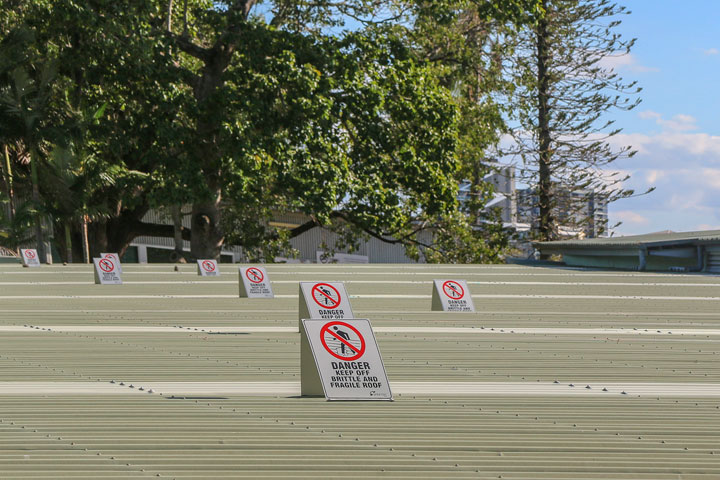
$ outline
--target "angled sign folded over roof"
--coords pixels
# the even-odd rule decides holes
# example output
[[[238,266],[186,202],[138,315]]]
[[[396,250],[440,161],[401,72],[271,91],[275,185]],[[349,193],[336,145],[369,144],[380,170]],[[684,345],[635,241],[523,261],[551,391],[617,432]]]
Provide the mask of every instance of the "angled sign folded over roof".
[[[392,394],[382,359],[375,338],[370,321],[365,319],[330,320],[302,319],[301,355],[301,376],[302,394],[315,396],[324,394],[328,400],[393,400]]]

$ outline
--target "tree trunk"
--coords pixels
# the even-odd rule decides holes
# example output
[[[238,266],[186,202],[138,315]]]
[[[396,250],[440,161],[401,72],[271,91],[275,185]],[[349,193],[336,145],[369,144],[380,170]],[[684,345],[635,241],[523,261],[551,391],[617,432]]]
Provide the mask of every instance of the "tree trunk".
[[[5,173],[5,180],[8,194],[9,206],[9,210],[10,214],[9,219],[12,222],[14,218],[15,214],[14,187],[13,182],[12,166],[10,160],[9,151],[7,145],[4,145]]]
[[[68,264],[73,262],[72,243],[70,224],[67,222],[64,223],[65,240],[65,244],[66,256],[65,260]]]
[[[173,205],[171,208],[172,219],[173,223],[173,228],[174,240],[175,252],[177,256],[178,261],[184,258],[183,248],[184,244],[182,234],[182,211],[181,213],[182,205]]]
[[[551,147],[550,117],[549,96],[549,76],[547,65],[549,52],[548,41],[548,21],[546,17],[548,11],[547,2],[543,0],[543,8],[545,13],[540,19],[536,27],[537,68],[538,106],[538,134],[539,158],[538,199],[540,214],[538,229],[541,241],[551,240],[555,238],[553,208],[551,169],[552,156]]]
[[[84,214],[82,219],[81,233],[82,237],[83,257],[84,263],[89,263],[91,262],[90,258],[90,254],[88,232],[88,217]]]
[[[213,189],[213,196],[210,200],[195,202],[192,207],[191,236],[191,253],[194,258],[199,259],[218,259],[224,242],[224,235],[221,228],[221,211],[220,207],[221,195],[220,187]]]
[[[41,207],[39,189],[38,175],[36,161],[37,163],[37,156],[31,147],[29,154],[30,158],[32,189],[32,199],[34,207],[37,211],[35,215],[35,224],[37,248],[39,258],[41,263],[47,263],[47,259],[42,228],[42,215],[39,211]]]
[[[173,4],[173,0],[168,0],[167,14],[166,21],[166,30],[171,32],[172,28],[172,18]]]

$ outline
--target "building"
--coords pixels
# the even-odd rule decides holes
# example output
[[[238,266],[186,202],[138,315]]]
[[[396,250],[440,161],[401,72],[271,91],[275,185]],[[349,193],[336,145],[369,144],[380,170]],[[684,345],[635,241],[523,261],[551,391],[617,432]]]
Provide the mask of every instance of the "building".
[[[564,263],[571,266],[615,268],[639,270],[703,272],[720,273],[720,229],[709,231],[681,232],[664,231],[642,235],[578,240],[568,240],[549,242],[537,242],[533,245],[544,255],[561,255]]]
[[[561,238],[595,238],[608,236],[608,202],[603,196],[590,189],[571,190],[556,185],[554,194],[556,203],[553,213],[558,223],[558,233]],[[526,188],[517,191],[517,216],[519,222],[529,224],[536,229],[540,218],[539,199],[535,188]]]

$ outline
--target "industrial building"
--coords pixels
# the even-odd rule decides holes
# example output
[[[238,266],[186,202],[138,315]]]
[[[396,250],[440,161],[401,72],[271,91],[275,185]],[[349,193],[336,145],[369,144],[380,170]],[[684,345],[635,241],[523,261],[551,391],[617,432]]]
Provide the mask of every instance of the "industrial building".
[[[537,242],[533,244],[544,256],[560,255],[564,263],[573,266],[615,268],[638,270],[701,272],[720,273],[720,230],[709,231],[681,232],[664,231],[642,235],[576,240],[567,240],[547,242]]]

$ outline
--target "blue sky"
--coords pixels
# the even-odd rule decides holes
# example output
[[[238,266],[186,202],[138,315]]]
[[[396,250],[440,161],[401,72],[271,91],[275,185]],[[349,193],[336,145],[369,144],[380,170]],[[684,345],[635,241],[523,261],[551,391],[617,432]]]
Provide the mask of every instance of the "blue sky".
[[[638,81],[643,90],[640,96],[642,102],[634,111],[610,114],[624,131],[612,141],[620,145],[633,145],[639,152],[634,158],[616,161],[615,168],[632,175],[626,186],[641,191],[655,185],[656,191],[646,196],[618,201],[610,206],[610,222],[623,221],[615,235],[637,234],[669,229],[677,231],[720,229],[720,124],[718,116],[720,109],[720,36],[718,26],[720,15],[720,0],[625,0],[620,2],[632,12],[617,29],[625,37],[638,39],[630,56],[614,60],[614,67],[625,79]]]

